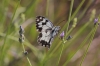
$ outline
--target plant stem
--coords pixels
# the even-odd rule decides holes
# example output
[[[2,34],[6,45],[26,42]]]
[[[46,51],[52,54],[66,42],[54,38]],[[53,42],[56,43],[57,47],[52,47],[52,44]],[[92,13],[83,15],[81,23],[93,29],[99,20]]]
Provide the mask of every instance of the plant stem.
[[[70,57],[64,64],[63,66],[66,66],[67,64],[70,60],[75,54],[78,50],[82,48],[91,35],[94,31],[93,29],[87,36],[85,39],[78,48]]]
[[[46,11],[46,16],[49,16],[49,0],[47,0],[47,4]]]
[[[16,7],[13,15],[10,23],[9,24],[7,32],[5,37],[4,40],[3,47],[2,45],[1,49],[0,62],[0,66],[2,66],[4,59],[3,61],[4,57],[4,51],[5,53],[4,48],[6,43],[7,37],[9,33],[11,24],[12,23],[17,9],[19,5],[21,0],[19,0],[17,6]]]
[[[64,45],[63,41],[62,43],[61,46],[62,44],[60,55],[56,66],[58,66],[60,61],[61,56],[63,51]]]
[[[66,36],[68,31],[70,20],[72,11],[74,0],[71,0],[70,12],[69,14],[68,21],[67,25],[66,26],[67,29],[66,30],[65,36]]]
[[[27,60],[30,66],[32,66],[32,65],[27,55]],[[23,48],[24,53],[25,52],[25,48],[23,43],[21,43]]]
[[[94,29],[92,30],[94,30],[92,34],[91,38],[86,50],[84,55],[83,56],[82,60],[80,64],[80,66],[82,66],[82,62],[83,62],[85,58],[89,48],[94,36],[98,26],[97,24]]]

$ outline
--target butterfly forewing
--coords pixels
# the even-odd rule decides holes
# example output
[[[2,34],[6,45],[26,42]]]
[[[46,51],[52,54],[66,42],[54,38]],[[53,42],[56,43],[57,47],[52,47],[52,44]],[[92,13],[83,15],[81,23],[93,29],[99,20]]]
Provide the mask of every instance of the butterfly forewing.
[[[40,45],[41,43],[41,45],[46,47],[47,45],[50,49],[50,46],[55,35],[57,35],[58,31],[59,31],[59,27],[57,26],[54,27],[52,23],[50,22],[52,21],[50,21],[46,18],[42,16],[37,16],[36,19],[36,26],[37,30],[39,33],[38,40],[37,40]]]
[[[37,31],[42,32],[46,30],[52,29],[53,28],[53,24],[46,18],[42,16],[37,16],[36,19],[36,25]]]

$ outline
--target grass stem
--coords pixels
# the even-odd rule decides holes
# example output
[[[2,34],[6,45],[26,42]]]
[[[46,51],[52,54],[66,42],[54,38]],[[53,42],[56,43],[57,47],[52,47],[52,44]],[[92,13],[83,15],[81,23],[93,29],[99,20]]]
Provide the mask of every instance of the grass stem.
[[[4,51],[5,53],[4,49],[5,51],[5,46],[8,34],[9,34],[11,23],[12,23],[17,9],[19,5],[21,0],[19,0],[16,7],[13,15],[10,23],[9,24],[7,32],[5,37],[4,40],[3,47],[2,45],[0,52],[1,50],[0,61],[0,66],[4,65],[3,64],[4,58]]]

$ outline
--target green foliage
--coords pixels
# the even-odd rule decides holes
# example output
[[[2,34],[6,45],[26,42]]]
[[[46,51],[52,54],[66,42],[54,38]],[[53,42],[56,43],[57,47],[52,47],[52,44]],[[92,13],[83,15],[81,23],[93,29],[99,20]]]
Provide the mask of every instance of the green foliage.
[[[95,26],[94,23],[94,21],[96,13],[96,9],[92,9],[90,15],[89,20],[84,20],[84,24],[80,25],[80,24],[78,26],[78,23],[81,23],[80,21],[83,17],[89,7],[91,3],[91,1],[89,1],[89,4],[84,8],[79,17],[77,15],[83,4],[84,4],[85,0],[82,0],[76,10],[72,13],[73,8],[74,0],[71,0],[68,19],[63,25],[62,27],[60,24],[61,28],[60,33],[56,36],[54,40],[50,49],[38,45],[37,40],[37,36],[38,36],[35,25],[35,17],[42,14],[43,16],[46,15],[46,17],[50,18],[54,16],[54,13],[52,7],[54,7],[54,5],[50,5],[55,2],[50,0],[43,1],[45,0],[30,0],[29,2],[26,0],[2,0],[0,4],[0,66],[82,66],[83,63],[88,53],[89,47],[90,47],[97,29],[98,28],[98,24],[100,21],[100,16],[97,16],[98,20],[98,21]],[[21,34],[23,35],[22,37],[19,33],[19,28],[21,25],[24,30],[24,33]],[[63,30],[65,33],[63,39],[60,39],[60,35],[59,35]],[[81,52],[81,56],[80,57],[78,56],[74,58],[77,58],[73,60],[74,56],[76,56],[79,51]],[[72,35],[72,37],[70,40],[66,40],[66,38],[70,35]],[[23,42],[22,40],[24,35],[25,38]],[[98,62],[93,63],[96,65],[97,63]],[[63,7],[59,7],[57,8],[61,8]],[[20,37],[20,41],[19,43],[19,39]],[[63,18],[62,16],[61,19]],[[71,61],[74,60],[76,61]],[[56,18],[55,20],[57,20]],[[54,24],[56,24],[55,22]],[[70,24],[71,23],[73,24]]]

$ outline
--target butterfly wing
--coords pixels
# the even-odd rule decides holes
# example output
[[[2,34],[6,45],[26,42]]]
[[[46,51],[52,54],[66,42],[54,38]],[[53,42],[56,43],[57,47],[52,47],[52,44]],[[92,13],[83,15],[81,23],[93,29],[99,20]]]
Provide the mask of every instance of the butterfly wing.
[[[45,31],[50,30],[53,28],[53,24],[50,22],[52,21],[50,21],[46,18],[42,16],[37,16],[36,19],[36,27],[37,31],[41,32]]]
[[[51,36],[51,32],[49,30],[47,33],[45,32],[40,33],[38,37],[38,43],[41,45],[46,47],[46,46],[50,48],[50,44],[51,44],[53,38]]]
[[[57,27],[54,27],[52,23],[50,22],[52,21],[50,21],[46,18],[42,16],[37,16],[36,19],[36,27],[38,32],[40,32],[38,38],[38,40],[37,40],[39,44],[46,47],[47,45],[50,49],[50,46],[54,37],[58,32],[59,28],[57,31]]]

